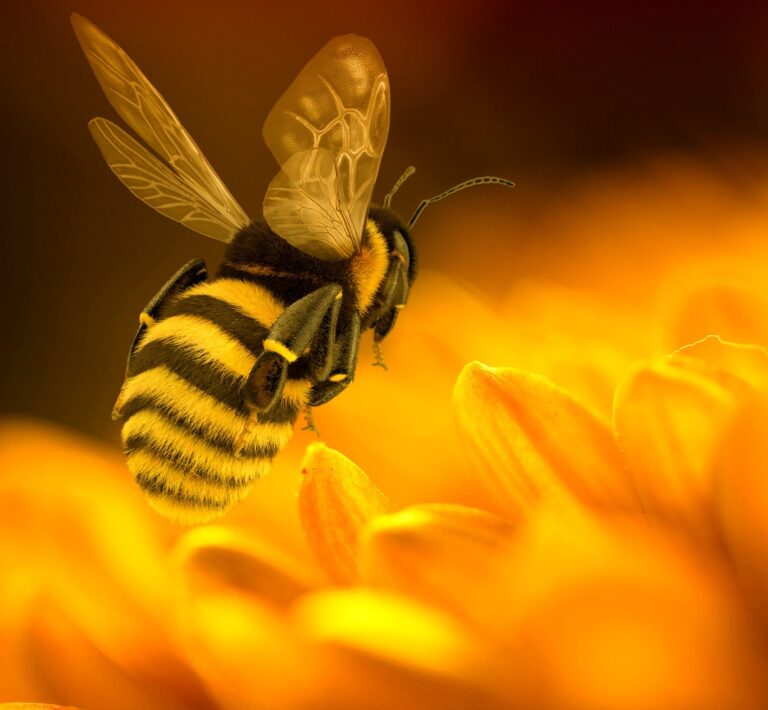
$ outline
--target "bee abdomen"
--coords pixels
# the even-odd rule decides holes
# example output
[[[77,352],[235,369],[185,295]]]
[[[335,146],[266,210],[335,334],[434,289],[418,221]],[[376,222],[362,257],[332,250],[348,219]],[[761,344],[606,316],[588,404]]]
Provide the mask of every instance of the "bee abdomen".
[[[158,409],[144,407],[132,414],[125,423],[122,434],[127,457],[128,468],[147,495],[151,504],[164,514],[185,523],[202,522],[222,514],[233,504],[245,496],[254,482],[270,470],[271,460],[280,448],[280,441],[270,441],[250,442],[239,458],[234,455],[232,444],[236,430],[226,437],[219,433],[219,441],[213,440],[205,430],[180,426]]]
[[[229,429],[214,426],[215,421],[196,421],[191,412],[181,412],[165,401],[150,395],[139,395],[132,398],[123,409],[123,415],[127,421],[135,414],[141,411],[153,412],[162,417],[165,421],[224,454],[233,452],[237,439],[232,433],[237,430],[241,431],[246,422],[238,417],[233,411],[231,419],[234,426]],[[280,451],[280,444],[277,436],[267,436],[250,442],[243,450],[242,456],[247,458],[251,457],[272,459]]]
[[[150,328],[131,356],[122,396],[121,414],[125,419],[122,435],[130,471],[154,508],[163,515],[187,524],[203,522],[218,517],[247,495],[254,482],[269,471],[271,460],[288,440],[310,384],[294,380],[286,383],[284,398],[267,414],[258,416],[255,427],[249,420],[250,412],[245,403],[244,390],[269,325],[282,307],[256,286],[223,280],[200,284],[179,297]],[[245,442],[241,441],[247,426],[251,431]]]

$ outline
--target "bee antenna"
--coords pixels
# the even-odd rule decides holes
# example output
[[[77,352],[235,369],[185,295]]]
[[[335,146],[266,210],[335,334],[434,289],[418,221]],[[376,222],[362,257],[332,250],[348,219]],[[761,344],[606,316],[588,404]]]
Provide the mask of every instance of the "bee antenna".
[[[436,202],[467,188],[487,184],[497,184],[512,188],[515,187],[515,183],[507,179],[491,176],[482,176],[467,180],[451,188],[436,196],[423,200],[419,205],[408,223],[408,229],[410,231],[425,208],[430,204]]]
[[[392,189],[390,191],[385,197],[383,202],[383,206],[388,209],[390,208],[391,202],[394,195],[406,180],[415,173],[415,166],[408,166],[404,172],[396,182]]]

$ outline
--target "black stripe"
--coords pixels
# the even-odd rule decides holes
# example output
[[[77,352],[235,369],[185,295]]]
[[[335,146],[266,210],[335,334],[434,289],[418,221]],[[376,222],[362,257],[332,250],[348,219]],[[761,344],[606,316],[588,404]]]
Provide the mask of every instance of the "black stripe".
[[[243,414],[247,413],[244,407],[242,392],[244,380],[237,375],[225,373],[208,362],[202,362],[195,358],[196,349],[164,340],[148,342],[131,358],[128,374],[131,377],[160,366],[164,366],[180,378],[229,407]]]
[[[161,340],[146,345],[137,355],[141,356],[145,349],[149,351],[145,357],[136,357],[136,362],[131,365],[130,377],[158,366],[163,366],[194,387],[209,395],[242,416],[248,416],[249,412],[243,403],[242,388],[245,384],[242,379],[233,377],[229,378],[210,366],[194,361],[183,353],[182,349],[172,346],[162,347]],[[282,398],[269,411],[257,413],[257,423],[282,424],[294,424],[301,408],[297,405]],[[126,421],[132,413],[141,409],[141,400],[152,395],[142,394],[127,401],[120,410],[120,414]],[[183,415],[174,413],[168,408],[169,416],[183,419]],[[161,409],[162,404],[151,404],[152,408]],[[221,441],[217,443],[227,446],[225,442]],[[187,427],[193,429],[191,422]]]
[[[212,431],[186,418],[184,414],[177,411],[166,403],[159,400],[152,395],[147,394],[131,398],[121,409],[121,415],[126,421],[137,412],[146,410],[154,412],[161,416],[164,420],[221,452],[232,454],[236,438]],[[280,448],[275,442],[264,445],[253,442],[243,450],[243,458],[271,459],[279,453]]]
[[[157,444],[152,438],[140,433],[136,433],[129,436],[124,443],[126,454],[141,450],[145,450],[159,459],[174,466],[181,473],[193,476],[212,484],[232,489],[237,489],[249,485],[260,476],[255,470],[252,478],[242,479],[229,476],[222,476],[217,472],[196,463],[190,461],[189,456],[185,456],[176,451],[172,451]],[[251,457],[237,460],[240,461],[251,462],[255,465],[262,464],[265,460]]]
[[[220,510],[226,509],[230,505],[230,501],[216,501],[206,497],[201,497],[170,488],[163,482],[159,476],[148,474],[140,473],[135,476],[135,480],[143,490],[152,495],[161,498],[170,498],[176,502],[189,507]]]
[[[200,317],[212,322],[233,338],[237,340],[256,357],[263,351],[263,341],[267,334],[267,329],[251,317],[247,316],[229,304],[213,296],[201,295],[193,295],[180,298],[168,311],[166,318],[178,315],[188,315]]]

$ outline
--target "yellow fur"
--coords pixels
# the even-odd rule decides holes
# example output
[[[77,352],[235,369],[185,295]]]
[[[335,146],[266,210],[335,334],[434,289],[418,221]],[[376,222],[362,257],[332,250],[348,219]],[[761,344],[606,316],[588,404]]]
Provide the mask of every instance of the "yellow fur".
[[[148,503],[156,512],[175,523],[188,526],[206,523],[222,516],[223,510],[216,508],[200,508],[188,506],[182,504],[169,497],[160,497],[150,494],[145,491],[146,499]]]
[[[284,310],[283,305],[267,290],[261,286],[245,281],[233,279],[218,279],[212,282],[204,282],[184,292],[181,298],[198,295],[212,296],[227,303],[269,329]]]
[[[165,340],[184,346],[190,346],[196,350],[200,360],[210,363],[218,368],[227,370],[242,377],[248,377],[256,358],[239,342],[213,323],[203,318],[190,315],[178,315],[161,321],[149,330],[137,349],[140,350],[151,342]]]
[[[122,431],[124,443],[133,435],[141,435],[151,441],[162,450],[182,457],[191,464],[196,464],[223,478],[233,478],[243,481],[252,480],[267,472],[269,459],[265,459],[255,462],[246,458],[237,458],[233,455],[212,447],[162,418],[162,416],[151,410],[143,410],[133,415],[124,425]]]
[[[366,225],[366,238],[361,249],[361,253],[353,258],[351,264],[351,274],[355,289],[357,300],[357,309],[362,316],[370,307],[374,296],[385,277],[389,262],[387,243],[374,221],[369,219]]]
[[[128,379],[121,397],[123,406],[133,398],[142,395],[149,395],[181,414],[193,424],[216,435],[230,437],[234,442],[246,424],[247,417],[239,413],[191,385],[163,366],[159,366]],[[273,442],[281,448],[286,444],[292,433],[293,427],[290,423],[282,424],[261,423],[255,430],[253,440],[258,445],[266,445]],[[297,393],[294,388],[301,389],[309,384],[304,381],[297,381],[304,384],[293,385],[290,380],[286,385],[286,397],[296,397]]]
[[[156,477],[168,490],[163,496],[145,490],[148,503],[162,515],[183,524],[196,524],[217,518],[234,503],[246,496],[255,480],[269,471],[270,459],[240,458],[234,454],[243,447],[246,454],[253,445],[282,449],[292,435],[293,423],[277,424],[250,422],[247,414],[235,410],[180,378],[162,364],[125,380],[118,404],[123,407],[136,397],[148,395],[206,433],[232,443],[231,452],[207,444],[203,438],[176,425],[151,408],[141,410],[130,416],[123,426],[122,439],[127,443],[134,434],[150,441],[158,453],[142,448],[127,452],[128,468],[136,475],[143,473]],[[149,327],[137,350],[153,342],[169,342],[189,349],[191,357],[206,367],[213,367],[237,376],[244,386],[256,360],[249,350],[211,321],[191,315],[177,315],[156,322],[144,313],[141,322]],[[262,286],[235,279],[221,279],[199,284],[181,295],[180,299],[200,295],[209,296],[225,302],[263,327],[270,328],[285,309],[283,305]],[[381,236],[374,236],[357,269],[364,297],[370,302],[376,289],[371,282],[386,270],[386,247]],[[306,405],[311,385],[309,380],[286,379],[282,396],[283,402],[300,408]],[[277,352],[292,363],[299,357],[279,341],[265,339],[263,349]],[[207,500],[209,505],[186,505],[184,496]],[[243,484],[239,490],[225,485],[222,479],[233,479]],[[210,473],[211,479],[193,472],[196,466]],[[167,459],[178,459],[176,465]]]
[[[312,385],[310,381],[306,379],[287,379],[283,391],[283,399],[291,403],[295,404],[300,408],[305,406],[307,402],[307,396]]]
[[[173,465],[145,450],[141,450],[129,454],[127,459],[129,468],[135,476],[140,472],[153,476],[157,476],[169,490],[222,503],[232,503],[242,499],[250,491],[250,485],[259,477],[254,477],[241,488],[235,489],[211,482],[176,468]]]

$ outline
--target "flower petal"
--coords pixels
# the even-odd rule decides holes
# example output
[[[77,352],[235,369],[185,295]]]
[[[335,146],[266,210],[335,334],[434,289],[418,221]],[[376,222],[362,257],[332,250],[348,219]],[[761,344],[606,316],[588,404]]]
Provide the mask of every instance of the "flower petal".
[[[259,597],[262,601],[279,609],[285,608],[317,584],[309,572],[285,554],[257,537],[254,532],[249,533],[221,526],[204,526],[186,532],[177,542],[171,556],[170,565],[179,594],[195,595],[206,587],[222,587]]]
[[[613,298],[596,297],[584,290],[569,288],[555,282],[526,278],[514,283],[505,299],[504,308],[507,319],[502,336],[499,331],[491,331],[506,347],[500,361],[513,361],[516,368],[545,375],[600,415],[610,418],[614,390],[630,365],[638,359],[652,355],[658,327],[651,315],[639,309],[630,311],[627,304],[620,304]]]
[[[714,457],[737,409],[760,393],[768,392],[768,350],[761,346],[727,342],[716,336],[708,336],[676,351],[662,362],[640,368],[618,389],[615,404],[615,427],[646,509],[656,515],[685,522],[701,533],[712,536],[713,478],[716,472]]]
[[[485,609],[491,628],[507,639],[507,651],[515,660],[518,707],[635,709],[676,708],[758,708],[766,690],[763,656],[752,624],[724,566],[716,559],[702,555],[682,538],[632,519],[588,517],[575,510],[565,516],[560,508],[549,508],[531,517],[521,529],[495,597],[501,599],[502,590],[507,590],[506,604],[487,604]]]
[[[0,423],[0,536],[11,543],[0,545],[0,695],[6,697],[52,697],[86,707],[207,707],[207,700],[198,679],[179,658],[165,621],[172,603],[165,564],[165,536],[169,529],[148,508],[126,470],[121,455],[71,434],[42,424],[19,420]]]
[[[508,368],[490,368],[479,363],[470,363],[462,371],[455,386],[454,401],[459,425],[470,450],[478,459],[487,484],[496,493],[499,505],[509,512],[527,511],[543,498],[573,496],[590,505],[622,508],[635,506],[635,496],[621,457],[608,427],[569,394],[543,377]]]
[[[712,459],[721,438],[737,407],[737,398],[732,389],[689,367],[682,367],[683,360],[646,365],[636,370],[616,391],[614,422],[619,443],[624,451],[639,494],[647,511],[662,518],[681,522],[707,536],[712,535]]]
[[[493,679],[486,676],[483,652],[457,624],[429,608],[359,589],[324,591],[303,597],[285,619],[253,596],[222,587],[211,587],[187,599],[180,610],[180,633],[191,662],[205,680],[219,707],[234,710],[242,708],[421,708],[427,701],[440,708],[489,707],[485,680],[493,687]]]
[[[711,335],[680,348],[666,359],[669,363],[685,370],[703,375],[728,389],[736,396],[751,396],[752,390],[768,392],[768,349],[759,345],[743,344],[726,341],[715,335]]]
[[[434,504],[414,506],[393,514],[380,516],[369,524],[361,540],[360,570],[362,583],[408,594],[430,604],[441,606],[467,619],[474,617],[476,606],[488,603],[488,589],[497,581],[493,575],[499,564],[499,559],[508,549],[513,539],[514,525],[506,520],[480,510],[457,505]]]
[[[291,707],[284,696],[295,687],[303,688],[303,680],[297,670],[312,665],[312,660],[303,653],[301,643],[286,625],[282,613],[255,596],[224,586],[213,585],[195,588],[195,593],[182,596],[174,613],[179,644],[183,648],[188,661],[205,682],[209,692],[220,708]]]
[[[210,710],[214,707],[199,679],[177,660],[169,658],[167,651],[159,653],[146,641],[142,648],[147,654],[141,667],[137,664],[128,665],[121,659],[114,661],[104,654],[93,641],[79,619],[49,594],[43,593],[28,602],[14,629],[4,629],[0,641],[3,647],[0,656],[3,670],[2,691],[5,696],[28,697],[32,696],[55,697],[84,708],[103,707],[118,710],[132,710],[136,708],[179,710]]]
[[[768,346],[768,322],[765,317],[768,310],[768,300],[764,294],[744,283],[710,282],[699,285],[687,293],[685,300],[676,316],[673,326],[676,342],[691,342],[705,333],[716,333],[726,339],[738,342],[757,343]]]
[[[764,616],[768,621],[768,477],[765,472],[768,459],[768,398],[764,396],[755,399],[744,406],[735,418],[732,426],[725,438],[717,459],[716,474],[716,484],[718,515],[729,549],[735,560],[749,594]]]
[[[450,675],[471,660],[476,650],[474,642],[454,621],[439,612],[421,604],[391,594],[358,588],[349,590],[330,590],[316,593],[306,598],[294,609],[293,621],[308,638],[351,646],[404,665],[428,671]]]
[[[340,584],[351,584],[357,579],[357,542],[360,531],[373,518],[388,511],[389,505],[388,500],[361,469],[341,454],[320,443],[309,445],[302,467],[303,478],[298,501],[300,518],[310,547],[332,580]]]

